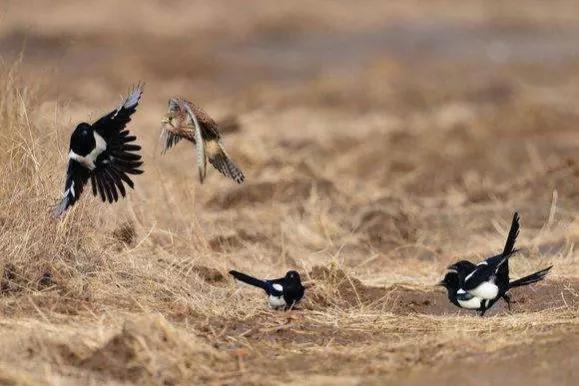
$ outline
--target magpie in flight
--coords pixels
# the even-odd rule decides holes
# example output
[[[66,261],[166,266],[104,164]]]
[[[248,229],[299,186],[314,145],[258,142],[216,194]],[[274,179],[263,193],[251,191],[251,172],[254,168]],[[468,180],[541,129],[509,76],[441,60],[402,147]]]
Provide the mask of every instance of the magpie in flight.
[[[449,300],[458,307],[480,311],[481,317],[499,298],[505,300],[509,308],[511,300],[508,291],[513,288],[534,283],[543,279],[552,267],[552,266],[512,282],[510,282],[508,260],[516,251],[514,247],[520,229],[518,213],[515,212],[505,246],[502,253],[484,260],[476,265],[466,260],[459,261],[448,267],[449,271],[439,284],[447,289]]]
[[[240,272],[232,270],[229,273],[236,279],[244,283],[261,288],[265,291],[268,296],[268,300],[269,306],[273,309],[291,309],[302,299],[305,289],[301,282],[299,273],[295,271],[288,271],[285,276],[282,278],[270,280],[260,280]]]
[[[71,136],[68,158],[68,166],[63,197],[53,210],[52,215],[56,218],[60,216],[79,199],[87,182],[91,180],[93,196],[99,194],[103,202],[107,201],[111,202],[119,200],[119,193],[124,197],[126,193],[125,184],[134,189],[134,185],[128,174],[136,175],[144,172],[138,168],[142,165],[141,157],[137,152],[142,148],[138,145],[133,143],[137,138],[124,128],[131,120],[131,115],[135,112],[143,91],[143,85],[138,84],[130,93],[120,106],[96,121],[92,125],[84,122],[78,124]]]
[[[164,144],[163,154],[178,143],[183,138],[195,144],[197,164],[200,181],[202,184],[207,174],[207,160],[225,176],[240,184],[244,181],[245,177],[243,173],[226,152],[221,141],[220,125],[215,122],[203,109],[189,101],[178,97],[169,99],[169,108],[162,120],[162,127],[161,138]]]

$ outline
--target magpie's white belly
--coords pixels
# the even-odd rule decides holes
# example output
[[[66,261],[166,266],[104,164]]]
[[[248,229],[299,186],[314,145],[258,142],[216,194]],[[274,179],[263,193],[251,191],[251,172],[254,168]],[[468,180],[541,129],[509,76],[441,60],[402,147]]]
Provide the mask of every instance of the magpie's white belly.
[[[481,298],[475,296],[475,297],[472,298],[468,300],[463,300],[457,299],[458,302],[462,308],[469,309],[479,309],[481,306]]]
[[[281,308],[286,306],[286,303],[282,293],[282,295],[280,296],[269,295],[268,300],[270,307],[275,309],[277,308]],[[283,287],[281,284],[275,283],[277,284],[273,284],[273,288],[277,291],[279,291],[283,293]]]
[[[495,299],[498,295],[499,290],[498,286],[494,283],[490,282],[484,282],[480,284],[480,285],[473,289],[468,291],[468,292],[476,297],[479,297],[485,299]]]
[[[82,156],[76,153],[72,150],[70,150],[69,155],[69,159],[74,160],[85,166],[87,168],[91,170],[95,169],[95,163],[99,155],[106,150],[107,146],[106,142],[100,135],[93,131],[93,135],[95,140],[95,147],[88,155]]]
[[[276,308],[281,308],[286,306],[287,305],[282,295],[278,297],[273,295],[269,295],[268,300],[270,307],[275,309]]]

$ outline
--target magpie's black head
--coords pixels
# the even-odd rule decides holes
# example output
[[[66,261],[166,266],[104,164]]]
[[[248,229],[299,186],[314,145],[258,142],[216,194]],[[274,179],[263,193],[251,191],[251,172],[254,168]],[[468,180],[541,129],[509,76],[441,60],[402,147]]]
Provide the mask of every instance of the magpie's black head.
[[[453,264],[448,267],[449,270],[453,270],[459,273],[460,274],[467,274],[471,272],[476,268],[475,264],[469,261],[465,260],[461,260]]]
[[[83,122],[83,123],[78,124],[71,136],[70,147],[75,153],[83,156],[89,153],[96,145],[95,140],[93,134],[93,130],[92,126],[87,123]]]
[[[455,272],[451,271],[446,274],[443,280],[438,283],[438,285],[445,287],[449,292],[454,292],[458,291],[460,284],[459,276],[457,272]]]
[[[286,280],[294,282],[301,283],[301,279],[299,273],[296,271],[288,271],[285,276]]]

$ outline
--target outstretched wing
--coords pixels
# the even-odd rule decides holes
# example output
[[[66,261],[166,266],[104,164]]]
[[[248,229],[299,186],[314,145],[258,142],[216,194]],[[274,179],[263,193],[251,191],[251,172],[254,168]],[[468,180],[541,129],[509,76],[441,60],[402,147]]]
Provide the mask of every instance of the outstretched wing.
[[[134,185],[128,174],[136,175],[144,173],[139,168],[143,163],[138,152],[141,148],[138,144],[135,144],[136,136],[130,135],[129,131],[124,129],[131,120],[131,116],[136,110],[143,92],[143,85],[139,84],[134,87],[121,105],[115,110],[99,119],[93,126],[96,134],[101,136],[106,144],[106,149],[97,157],[96,167],[90,175],[93,193],[100,196],[103,201],[113,202],[119,200],[119,194],[124,197],[127,193],[123,183],[133,189]]]
[[[161,142],[162,140],[164,146],[162,152],[162,154],[164,154],[170,149],[178,143],[182,138],[182,137],[172,132],[164,126],[162,127],[161,136]]]
[[[193,112],[189,103],[185,102],[183,105],[186,111],[193,123],[194,127],[194,135],[196,150],[197,159],[197,163],[199,174],[200,182],[203,183],[206,175],[206,160],[204,140],[203,139],[200,126],[196,116]]]
[[[61,200],[52,211],[52,216],[55,218],[59,217],[70,207],[74,205],[79,198],[83,191],[84,187],[88,181],[91,172],[85,167],[74,160],[69,160],[68,164],[67,173],[63,198]]]
[[[92,125],[95,131],[104,138],[107,143],[109,137],[114,135],[124,129],[127,124],[131,121],[131,115],[135,112],[141,98],[143,91],[144,84],[137,84],[131,91],[121,105],[111,112],[102,117]]]

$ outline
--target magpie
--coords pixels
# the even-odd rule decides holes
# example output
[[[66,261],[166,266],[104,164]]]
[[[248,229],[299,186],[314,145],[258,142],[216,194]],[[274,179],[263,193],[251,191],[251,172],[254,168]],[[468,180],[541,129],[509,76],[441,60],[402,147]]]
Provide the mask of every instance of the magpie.
[[[299,273],[295,271],[288,271],[284,277],[278,279],[268,280],[261,280],[231,269],[230,274],[236,279],[244,283],[261,288],[265,291],[268,296],[268,300],[269,306],[273,309],[291,309],[302,299],[305,289],[301,281]]]
[[[504,249],[500,254],[490,257],[476,265],[466,260],[462,260],[448,267],[449,271],[439,284],[447,288],[449,298],[452,303],[463,308],[479,310],[482,316],[499,298],[505,299],[510,310],[510,296],[507,291],[517,286],[526,285],[543,279],[551,267],[518,280],[514,282],[510,282],[509,274],[508,259],[517,251],[514,247],[520,229],[519,214],[515,212]]]
[[[469,299],[462,297],[459,300],[458,293],[461,287],[461,281],[459,272],[456,270],[450,270],[439,284],[440,285],[446,288],[449,301],[458,307],[466,309],[476,310],[481,312],[482,317],[486,311],[491,308],[498,299],[493,299],[483,308],[484,299],[474,296]],[[535,283],[543,280],[553,266],[549,266],[549,267],[509,283],[508,289],[519,287]],[[510,302],[507,303],[510,310]]]
[[[137,138],[124,128],[131,120],[131,116],[136,110],[143,92],[143,85],[138,83],[131,91],[121,105],[92,124],[84,122],[78,124],[71,136],[70,141],[67,172],[63,197],[53,210],[52,214],[54,218],[60,217],[67,209],[75,204],[80,197],[86,184],[91,180],[92,192],[94,196],[100,195],[102,201],[116,202],[119,198],[119,194],[125,198],[126,192],[124,184],[134,189],[134,184],[128,174],[135,175],[144,173],[138,168],[142,165],[141,156],[137,152],[142,148],[134,143]]]

